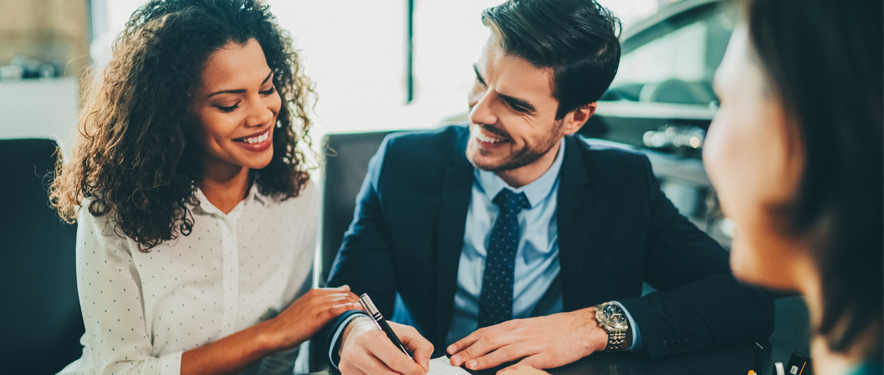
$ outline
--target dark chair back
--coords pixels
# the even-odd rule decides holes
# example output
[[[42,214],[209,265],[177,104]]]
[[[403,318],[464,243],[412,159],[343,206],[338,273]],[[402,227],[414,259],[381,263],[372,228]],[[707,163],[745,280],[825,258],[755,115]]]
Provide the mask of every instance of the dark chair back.
[[[0,139],[0,238],[0,320],[4,325],[0,340],[1,372],[12,374],[53,374],[81,356],[82,350],[79,340],[84,332],[76,282],[75,253],[76,226],[63,223],[49,204],[47,189],[56,160],[56,142],[50,139]]]
[[[322,267],[320,274],[320,284],[324,285],[345,233],[353,219],[355,207],[355,200],[367,171],[369,160],[377,151],[384,138],[391,131],[381,131],[377,132],[328,134],[323,139],[323,155],[322,174],[323,204],[322,209],[323,215],[321,247]]]
[[[315,270],[319,275],[319,286],[325,286],[330,270],[343,239],[344,234],[352,221],[355,208],[355,200],[367,171],[369,161],[376,152],[384,138],[391,131],[379,131],[379,132],[327,134],[322,141],[322,185],[323,193],[322,212],[323,216],[321,240],[320,269]],[[328,353],[321,353],[312,341],[307,347],[309,372],[323,371],[327,369]]]

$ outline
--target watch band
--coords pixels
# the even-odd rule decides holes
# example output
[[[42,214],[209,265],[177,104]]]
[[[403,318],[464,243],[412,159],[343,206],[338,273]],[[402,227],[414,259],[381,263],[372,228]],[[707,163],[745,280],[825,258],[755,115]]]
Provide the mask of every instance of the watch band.
[[[618,330],[607,328],[608,336],[608,342],[605,348],[605,352],[615,352],[622,351],[624,344],[626,336],[626,330]]]
[[[628,322],[625,321],[621,323],[613,323],[607,318],[605,316],[606,307],[611,307],[617,309],[622,313],[624,312],[623,306],[616,302],[606,302],[596,306],[595,317],[597,324],[607,332],[608,336],[608,341],[604,350],[607,352],[616,352],[624,350],[629,345],[625,343],[628,329],[629,329]]]

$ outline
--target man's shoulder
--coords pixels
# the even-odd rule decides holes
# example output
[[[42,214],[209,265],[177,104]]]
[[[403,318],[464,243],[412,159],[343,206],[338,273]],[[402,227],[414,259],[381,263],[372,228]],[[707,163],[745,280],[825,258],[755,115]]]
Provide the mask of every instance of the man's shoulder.
[[[406,148],[410,149],[414,148],[426,150],[430,149],[435,150],[442,148],[449,148],[458,146],[461,142],[466,140],[469,132],[468,128],[462,124],[448,124],[437,128],[425,130],[397,132],[387,135],[385,142],[387,148],[397,150],[401,148]]]
[[[382,144],[380,152],[383,156],[385,167],[398,166],[402,167],[417,166],[431,167],[435,165],[445,165],[465,159],[465,149],[469,134],[469,129],[461,125],[448,125],[433,129],[417,131],[395,132],[387,135]]]
[[[431,185],[438,184],[445,171],[452,167],[459,168],[467,168],[471,167],[466,158],[465,149],[469,134],[468,128],[462,126],[452,125],[429,130],[400,132],[392,133],[386,136],[374,158],[373,166],[376,178],[380,180],[392,180],[399,184],[405,181],[411,181],[421,184]]]
[[[635,168],[644,169],[650,166],[648,158],[645,154],[636,151],[624,145],[608,141],[596,139],[587,139],[576,136],[573,138],[581,157],[589,170],[596,173],[603,171],[610,171],[620,173],[624,172],[624,168],[630,169]]]

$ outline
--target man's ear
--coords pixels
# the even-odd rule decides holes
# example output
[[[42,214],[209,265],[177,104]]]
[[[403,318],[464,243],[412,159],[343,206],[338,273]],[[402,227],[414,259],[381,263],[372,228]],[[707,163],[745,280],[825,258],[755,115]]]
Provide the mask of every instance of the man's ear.
[[[570,135],[576,133],[596,111],[597,106],[597,102],[592,102],[579,107],[565,115],[563,119],[564,125],[563,127],[564,135]]]

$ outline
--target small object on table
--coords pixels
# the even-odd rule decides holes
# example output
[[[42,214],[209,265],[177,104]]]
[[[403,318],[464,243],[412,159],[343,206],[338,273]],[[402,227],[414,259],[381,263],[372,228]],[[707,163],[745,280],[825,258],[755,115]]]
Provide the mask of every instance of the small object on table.
[[[811,358],[808,357],[801,353],[796,351],[792,353],[790,358],[786,366],[789,370],[789,374],[804,375],[812,375],[812,366],[810,366]]]
[[[753,370],[760,374],[762,372],[762,368],[764,361],[764,347],[759,343],[755,341],[755,353]]]
[[[771,373],[774,375],[786,375],[785,373],[784,366],[782,362],[775,362],[774,365],[774,371]]]

